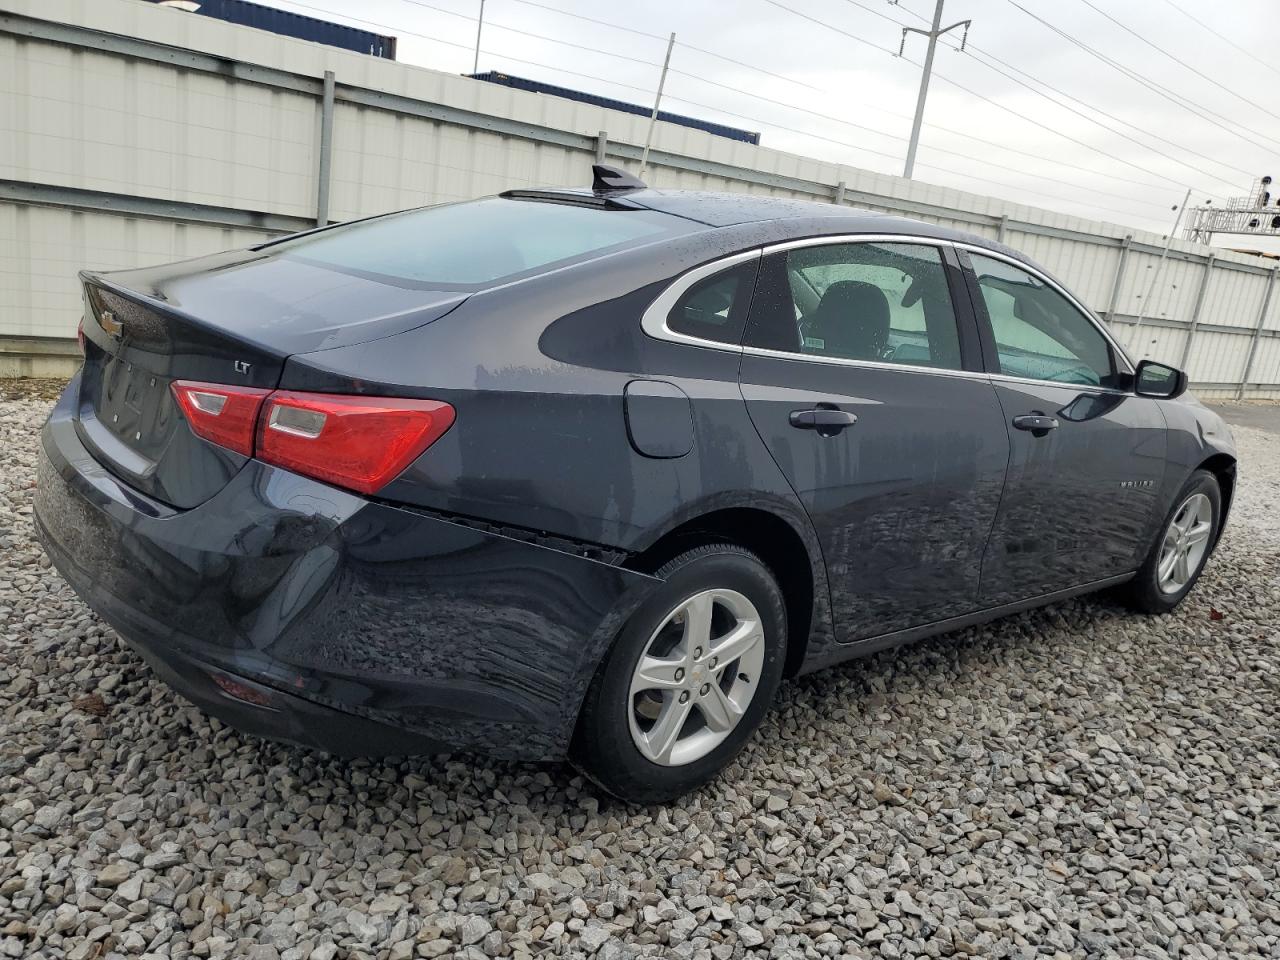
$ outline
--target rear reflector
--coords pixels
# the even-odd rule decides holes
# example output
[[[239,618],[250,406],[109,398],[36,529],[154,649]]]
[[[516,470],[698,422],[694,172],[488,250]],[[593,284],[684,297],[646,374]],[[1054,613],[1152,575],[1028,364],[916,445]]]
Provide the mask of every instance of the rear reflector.
[[[272,703],[270,695],[263,689],[244,683],[222,674],[211,672],[209,675],[217,687],[226,695],[235,699],[255,706],[270,707]]]
[[[450,428],[456,415],[451,405],[436,401],[276,391],[266,401],[255,454],[261,460],[332,484],[368,494],[376,492],[397,476]]]
[[[255,429],[263,400],[272,391],[265,389],[174,380],[171,389],[193,432],[205,439],[245,456],[252,456]]]

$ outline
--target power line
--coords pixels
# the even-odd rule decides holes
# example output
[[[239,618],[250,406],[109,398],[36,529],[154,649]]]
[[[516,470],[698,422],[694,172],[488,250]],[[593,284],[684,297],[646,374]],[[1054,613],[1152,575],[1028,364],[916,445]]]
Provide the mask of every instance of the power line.
[[[485,22],[488,27],[503,30],[546,42],[658,69],[662,67],[660,63],[606,50],[511,26],[490,19]],[[673,67],[669,72],[703,84],[738,93],[743,93],[740,87],[708,79]],[[450,10],[422,0],[401,0],[407,3],[451,16],[474,22],[476,17]],[[754,94],[754,98],[789,108],[795,108],[790,104]],[[870,127],[860,127],[866,131],[886,136],[891,135]]]
[[[1207,156],[1181,144],[1145,130],[1096,106],[1085,102],[1005,61],[970,41],[965,52],[970,52],[976,62],[1061,108],[1066,109],[1112,134],[1119,136],[1186,168],[1220,182],[1234,185],[1233,181],[1181,160],[1110,127],[1094,118],[1056,100],[1044,92],[984,61],[982,57],[992,60],[1032,81],[1041,85],[1059,96],[1100,114],[1147,137],[1154,138],[1192,155],[1235,171],[1245,176],[1253,176],[1250,172]],[[844,1],[900,25],[899,21],[866,7],[857,0]],[[926,23],[928,19],[905,5],[897,5],[907,13]],[[1207,191],[1200,191],[1212,197],[1223,198]],[[948,46],[959,53],[960,47]],[[937,129],[947,129],[930,124]]]
[[[1270,109],[1242,95],[1203,72],[1191,64],[1171,53],[1100,8],[1090,0],[1079,0],[1084,4],[1148,46],[1210,83],[1264,114],[1270,113]]]
[[[1145,149],[1157,155],[1219,182],[1234,185],[1231,180],[1158,149],[1120,130],[1115,129],[1067,103],[1063,103],[1023,82],[1011,74],[990,63],[985,63],[981,58],[988,55],[981,51],[977,51],[976,62],[1033,92],[1075,115],[1127,141]],[[1240,170],[1243,174],[1248,175],[1246,171]]]
[[[1086,192],[1160,210],[1168,209],[1166,204],[1142,200],[1126,195],[1062,181],[1057,178],[1034,174],[981,157],[941,147],[929,146],[933,150],[992,167],[1010,171],[1021,176],[1075,187]],[[668,99],[702,109],[715,111],[754,124],[762,125],[841,146],[873,153],[897,161],[899,156],[805,130],[789,127],[773,121],[752,118],[717,106],[670,95]],[[1008,184],[933,164],[921,165],[967,179],[977,179],[1007,187]],[[839,123],[850,123],[840,118],[803,110],[823,119]],[[1016,187],[1043,196],[1048,196],[1057,199],[1074,199],[1021,187]]]
[[[1215,126],[1224,132],[1255,145],[1241,130],[1251,133],[1255,138],[1268,140],[1280,146],[1280,142],[1237,124],[1234,129],[1211,116],[1212,110],[1145,77],[1052,24],[1014,0],[1007,0],[1010,4],[1072,44],[1163,98]]]
[[[1194,22],[1238,51],[1244,54],[1280,77],[1280,71],[1276,67],[1252,53],[1192,14],[1173,0],[1162,0],[1168,5],[1172,7]]]
[[[1150,186],[1149,182],[1130,179],[1113,174],[1095,170],[1050,157],[1013,148],[1006,144],[997,143],[971,134],[934,123],[928,122],[930,127],[986,145],[995,147],[1049,163],[1088,173],[1095,176],[1099,176],[1134,185],[1145,186]],[[657,34],[653,34],[633,28],[592,17],[570,13],[566,11],[560,11],[543,3],[536,2],[536,0],[513,0],[513,2],[521,3],[543,9],[561,13],[574,18],[595,24],[658,40],[667,39]],[[855,128],[893,139],[905,141],[905,138],[874,128],[813,111],[796,105],[757,95],[753,95],[754,99],[762,100],[789,109],[807,113],[824,120],[839,122]],[[835,26],[803,13],[774,0],[765,0],[778,8],[816,24],[832,30],[858,42],[893,56],[893,51],[887,48],[883,48],[860,37],[841,30]],[[858,7],[869,13],[894,24],[899,27],[903,26],[901,22],[889,16],[864,5],[856,0],[846,0],[844,1]],[[708,83],[738,93],[745,93],[738,88],[714,82],[673,68],[672,72],[700,82]],[[683,46],[735,63],[740,62],[731,60],[713,52],[677,41],[677,46]],[[935,151],[947,153],[967,159],[979,159],[955,150],[948,150],[942,147],[932,146]],[[750,68],[776,78],[800,84],[802,82],[786,76],[774,73],[757,68]],[[911,119],[908,115],[886,110],[880,107],[872,106],[877,111],[899,119]],[[1221,178],[1172,158],[1168,158],[1216,180],[1223,180]],[[405,0],[418,5],[430,7],[434,9],[440,9],[419,0]],[[566,43],[557,39],[538,35],[529,34],[538,38],[556,42]],[[880,151],[868,151],[883,156],[888,156]],[[918,17],[910,8],[902,7],[908,12]],[[1114,194],[1108,194],[1104,191],[1095,191],[1101,194],[1115,196]],[[647,63],[651,66],[658,67],[657,63]],[[778,123],[773,123],[774,126],[784,129]],[[1015,172],[1022,172],[1012,168],[1004,167]],[[452,15],[465,17],[466,15],[456,13]],[[801,84],[812,89],[817,89],[807,84]],[[602,52],[589,47],[595,52]],[[830,91],[821,91],[817,92],[830,93]],[[1108,155],[1104,153],[1110,159],[1115,159]],[[709,109],[718,109],[711,106]],[[1110,129],[1104,126],[1103,129]],[[999,164],[992,164],[999,167]],[[1225,180],[1221,182],[1231,182]],[[1217,195],[1207,194],[1211,196]]]
[[[533,0],[510,0],[512,2],[540,9],[581,21],[643,37],[666,42],[666,37],[627,26],[564,10]],[[777,79],[820,92],[818,88],[803,81],[762,68],[689,43],[677,39],[676,46],[686,49]]]
[[[758,94],[749,94],[753,99],[774,105],[790,111],[804,113],[824,121],[840,123],[852,128],[900,142],[907,142],[904,137],[838,117]],[[765,123],[784,130],[896,160],[894,155],[862,145],[857,145],[784,126],[776,122],[754,120],[722,108],[680,98],[686,103],[745,119],[752,123]],[[654,67],[658,64],[509,26],[489,20],[489,26],[576,49],[585,50]],[[741,89],[671,68],[671,73],[739,94],[746,94]],[[408,3],[471,21],[476,18],[467,15],[447,10],[424,0],[403,0]],[[1077,187],[1100,195],[1150,206],[1161,206],[1147,201],[1134,201],[1131,197],[1077,185]],[[933,148],[938,151],[973,161],[1000,167],[986,159],[943,148]],[[933,164],[930,168],[973,179],[982,179],[970,174],[964,174]],[[1054,180],[1008,167],[1002,167],[1013,172],[1039,179]],[[1039,194],[1060,199],[1060,195],[1041,193]],[[592,22],[599,24],[604,22],[593,18]],[[987,180],[993,184],[1000,181]]]
[[[1054,93],[1087,109],[1092,110],[1113,121],[1128,127],[1143,135],[1160,141],[1198,158],[1221,166],[1245,176],[1253,176],[1251,172],[1235,166],[1227,161],[1222,161],[1199,152],[1191,148],[1125,120],[1093,104],[1088,103],[1014,66],[985,50],[971,43],[968,48],[982,56],[974,59],[990,69],[998,69],[982,61],[981,57],[989,59],[1043,86]],[[1223,182],[1232,182],[1216,175],[1210,174],[1180,160],[1175,161],[1181,164],[1196,170]],[[1043,97],[1048,97],[1044,93],[1032,90]],[[1022,83],[1015,78],[1009,77],[1017,82]],[[1105,129],[1109,129],[1104,125],[1098,124]],[[1021,83],[1024,87],[1028,85]]]
[[[1018,112],[947,77],[940,73],[936,73],[939,78],[965,92],[1021,119],[1087,149],[1098,153],[1116,162],[1121,163],[1160,179],[1167,179],[1164,175],[1160,174],[1080,140]],[[885,49],[826,22],[810,16],[787,6],[776,0],[764,0],[769,3],[819,25],[879,50]],[[905,62],[920,66],[916,61],[903,57]]]
[[[1091,145],[1049,125],[1043,123],[943,75],[939,72],[937,76],[944,82],[958,89],[1024,121],[1087,149],[1092,150],[1114,161],[1133,168],[1158,179],[1170,179],[1164,175],[1134,162],[1115,155],[1096,146]]]
[[[672,95],[668,99],[702,109],[709,110],[755,123],[897,161],[898,156],[860,144],[850,143],[770,121],[759,121],[720,107]],[[330,16],[337,16],[381,29],[394,31],[455,48],[471,53],[473,46],[315,6],[296,0],[281,0],[286,3]],[[651,92],[648,88],[502,53],[491,51],[494,56],[560,73],[645,93]],[[1095,204],[1076,198],[1015,185],[1013,189],[1114,214],[1113,207]],[[823,119],[841,123],[898,140],[905,139],[844,120],[776,101],[770,101],[785,108],[806,112]],[[1010,189],[1010,184],[954,170],[935,164],[920,165],[966,180],[978,180]],[[1081,187],[1085,191],[1149,207],[1163,209],[1163,205],[1110,193],[1091,188]],[[986,159],[942,148],[933,147],[938,151],[993,166],[1001,166]],[[1001,168],[1037,179],[1054,179],[1006,167]],[[1078,168],[1085,172],[1096,173],[1085,168]]]

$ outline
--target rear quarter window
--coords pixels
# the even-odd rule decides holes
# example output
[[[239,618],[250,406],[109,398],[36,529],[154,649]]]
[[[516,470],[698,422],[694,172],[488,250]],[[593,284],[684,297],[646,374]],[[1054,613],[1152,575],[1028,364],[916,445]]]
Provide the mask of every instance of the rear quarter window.
[[[592,205],[494,197],[476,201],[423,208],[354,223],[273,245],[272,253],[400,285],[437,288],[482,286],[517,278],[666,237],[692,232],[699,225],[670,215],[642,209],[604,208]]]
[[[758,260],[754,259],[705,278],[692,285],[673,306],[667,317],[667,326],[672,331],[701,339],[737,346],[741,341],[758,266]]]

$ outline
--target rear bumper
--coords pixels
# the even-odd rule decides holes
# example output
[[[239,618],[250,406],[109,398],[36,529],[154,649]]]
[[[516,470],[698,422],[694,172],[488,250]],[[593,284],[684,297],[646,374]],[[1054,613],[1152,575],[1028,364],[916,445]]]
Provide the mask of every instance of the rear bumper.
[[[89,455],[74,429],[74,380],[45,425],[35,504],[36,529],[55,567],[86,602],[148,660],[169,685],[207,711],[248,732],[350,755],[408,754],[460,750],[524,759],[554,759],[564,755],[588,681],[622,622],[657,583],[655,579],[579,556],[368,500],[251,460],[222,491],[196,508],[177,512],[121,484]]]

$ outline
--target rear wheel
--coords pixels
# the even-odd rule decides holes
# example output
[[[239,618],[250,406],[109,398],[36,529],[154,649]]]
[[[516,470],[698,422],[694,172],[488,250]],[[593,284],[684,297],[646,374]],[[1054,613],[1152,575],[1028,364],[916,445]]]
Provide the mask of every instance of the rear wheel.
[[[664,802],[708,782],[733,758],[758,726],[780,682],[785,659],[786,623],[782,594],[768,568],[751,552],[731,545],[710,545],[684,552],[656,572],[665,582],[630,618],[591,684],[580,716],[571,753],[572,761],[591,779],[618,798],[637,803]]]
[[[1148,613],[1169,612],[1187,595],[1198,579],[1215,543],[1221,514],[1221,492],[1216,478],[1208,471],[1196,470],[1178,496],[1159,531],[1146,560],[1136,576],[1125,588],[1126,598],[1135,608]]]

